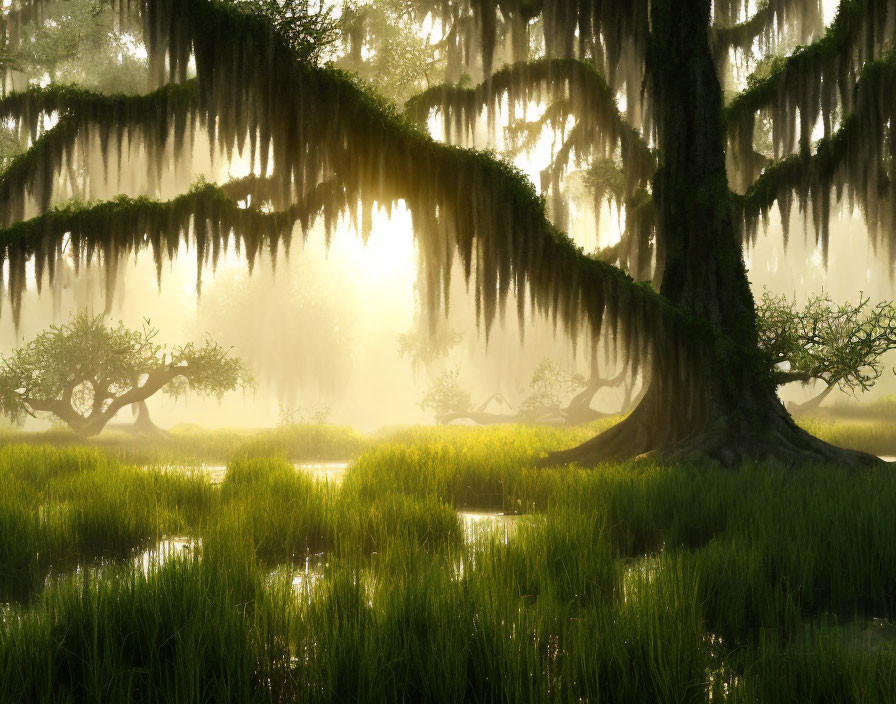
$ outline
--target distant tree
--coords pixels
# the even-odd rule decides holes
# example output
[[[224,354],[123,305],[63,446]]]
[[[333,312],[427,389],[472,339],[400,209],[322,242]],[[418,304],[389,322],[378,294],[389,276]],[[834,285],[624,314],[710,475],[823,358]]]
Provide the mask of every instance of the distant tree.
[[[759,342],[774,368],[775,381],[780,385],[798,382],[805,384],[822,381],[825,389],[804,404],[789,404],[790,412],[804,412],[816,409],[836,387],[851,394],[871,388],[883,372],[882,356],[896,347],[896,303],[888,301],[871,306],[869,298],[861,295],[857,304],[837,304],[825,293],[812,297],[802,309],[795,301],[766,291],[757,307]]]
[[[490,406],[497,402],[512,410],[512,406],[502,394],[496,393],[474,408],[470,394],[459,384],[459,369],[454,369],[443,373],[429,389],[421,406],[434,412],[437,422],[444,423],[466,419],[481,425],[505,423],[548,423],[579,424],[586,423],[608,415],[591,408],[591,402],[600,389],[621,384],[625,376],[624,371],[612,379],[604,379],[597,372],[597,366],[593,363],[591,376],[587,377],[576,371],[570,371],[553,359],[544,359],[535,367],[524,399],[515,413],[497,413],[489,411]],[[622,413],[628,409],[631,403],[632,387],[628,386]]]
[[[428,368],[445,358],[463,339],[463,335],[458,333],[442,322],[433,331],[422,318],[418,318],[413,327],[409,331],[398,336],[398,344],[400,356],[409,360],[415,373],[422,367]]]
[[[441,82],[446,70],[445,49],[450,36],[434,41],[419,31],[419,7],[408,0],[352,0],[344,5],[340,26],[344,37],[345,51],[336,63],[339,67],[354,73],[386,99],[402,104],[419,91]]]
[[[130,21],[115,12],[110,4],[96,0],[68,0],[49,3],[22,28],[21,37],[14,47],[7,46],[6,53],[0,46],[0,70],[5,64],[19,74],[13,84],[76,84],[106,92],[136,93],[145,89],[147,78],[147,60],[138,50],[136,37],[140,34],[140,22]]]
[[[543,359],[537,366],[531,378],[527,394],[521,405],[521,416],[537,419],[547,415],[555,415],[562,414],[562,408],[571,396],[576,395],[587,386],[587,378],[577,371],[570,371],[554,360],[550,359]]]
[[[472,402],[470,393],[463,389],[459,381],[460,369],[456,367],[442,373],[434,382],[425,395],[421,403],[421,409],[432,411],[438,423],[450,422],[455,417],[461,417],[470,412]]]
[[[14,421],[26,415],[49,414],[64,422],[80,436],[96,436],[122,408],[134,404],[140,412],[138,430],[149,431],[154,429],[146,411],[145,400],[161,391],[175,398],[189,392],[220,397],[226,391],[253,383],[241,361],[216,342],[209,340],[200,345],[192,343],[169,350],[155,341],[159,331],[146,320],[141,330],[132,330],[119,323],[117,327],[106,327],[102,317],[80,312],[65,325],[52,326],[27,344],[0,358],[0,411]]]
[[[279,414],[279,426],[307,425],[319,425],[326,424],[330,421],[331,408],[325,404],[316,403],[308,408],[290,406],[281,404]]]

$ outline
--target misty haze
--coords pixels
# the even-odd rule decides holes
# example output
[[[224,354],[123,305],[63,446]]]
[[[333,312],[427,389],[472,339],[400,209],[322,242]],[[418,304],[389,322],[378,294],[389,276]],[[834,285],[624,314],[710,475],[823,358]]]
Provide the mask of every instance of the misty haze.
[[[889,702],[896,697],[896,313],[896,0],[0,0],[0,702]]]

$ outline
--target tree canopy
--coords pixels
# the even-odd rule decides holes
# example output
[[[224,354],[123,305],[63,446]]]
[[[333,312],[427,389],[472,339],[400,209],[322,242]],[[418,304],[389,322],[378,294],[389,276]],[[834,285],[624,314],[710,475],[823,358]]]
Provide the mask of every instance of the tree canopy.
[[[102,316],[92,316],[82,310],[66,324],[52,326],[27,343],[0,359],[0,411],[15,421],[26,414],[31,416],[50,415],[65,423],[78,434],[89,436],[98,434],[121,409],[133,404],[140,404],[160,390],[173,398],[189,393],[219,397],[226,391],[251,384],[252,380],[241,360],[213,340],[168,348],[156,341],[159,332],[147,320],[140,330],[129,329],[120,321],[116,327],[107,326]]]
[[[775,380],[782,385],[797,382],[804,384],[818,380],[825,384],[822,392],[802,406],[794,406],[791,410],[808,410],[816,407],[836,388],[852,393],[869,390],[884,373],[883,355],[896,348],[896,303],[885,301],[872,306],[868,297],[861,296],[857,303],[835,304],[827,294],[813,295],[801,309],[793,299],[765,292],[757,307],[760,345],[769,358],[769,362],[775,369]]]

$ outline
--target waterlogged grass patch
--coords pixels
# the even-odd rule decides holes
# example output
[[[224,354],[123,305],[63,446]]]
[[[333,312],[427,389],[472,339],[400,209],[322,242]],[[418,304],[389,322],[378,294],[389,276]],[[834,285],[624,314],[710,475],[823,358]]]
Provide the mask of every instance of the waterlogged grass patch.
[[[539,466],[546,453],[580,440],[584,430],[509,427],[408,429],[381,438],[346,469],[342,483],[317,478],[284,455],[231,457],[219,485],[200,472],[133,466],[98,448],[10,445],[0,449],[0,585],[6,605],[0,614],[0,701],[363,701],[675,702],[886,701],[896,677],[896,526],[891,519],[896,499],[896,475],[889,468],[859,474],[835,468],[717,470],[711,467],[613,463],[591,469]]]

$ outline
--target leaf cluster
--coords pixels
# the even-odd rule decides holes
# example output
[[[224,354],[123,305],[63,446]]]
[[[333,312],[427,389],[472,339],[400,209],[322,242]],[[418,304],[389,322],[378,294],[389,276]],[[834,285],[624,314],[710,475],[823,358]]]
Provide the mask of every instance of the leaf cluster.
[[[340,38],[339,21],[334,15],[332,5],[327,6],[321,1],[315,10],[310,0],[230,0],[240,9],[248,13],[265,18],[299,60],[309,62],[317,66],[323,63],[328,51]]]
[[[882,356],[896,348],[896,302],[886,301],[872,306],[869,298],[860,294],[858,303],[837,304],[825,293],[813,296],[802,309],[794,300],[765,291],[757,307],[759,340],[760,347],[776,370],[775,377],[779,384],[820,380],[830,386],[837,384],[845,392],[865,391],[870,388],[883,373]]]
[[[569,371],[553,359],[544,359],[537,366],[530,380],[528,393],[521,406],[521,411],[524,416],[535,414],[546,409],[558,409],[564,406],[571,396],[585,388],[587,381],[583,375],[574,371]]]
[[[425,395],[420,405],[422,410],[431,410],[438,420],[454,413],[462,414],[470,411],[472,404],[471,394],[463,389],[459,381],[460,371],[459,366],[442,373],[434,382]]]
[[[157,341],[158,331],[147,319],[140,329],[130,329],[120,322],[115,326],[107,326],[102,316],[93,316],[82,310],[63,325],[52,325],[29,342],[0,358],[0,411],[14,419],[26,414],[34,415],[33,404],[63,400],[81,417],[105,411],[112,401],[139,387],[150,374],[171,370],[177,375],[162,390],[175,398],[189,390],[199,394],[220,396],[226,391],[252,382],[241,360],[230,355],[230,351],[211,339],[200,345],[192,343],[169,350]]]

